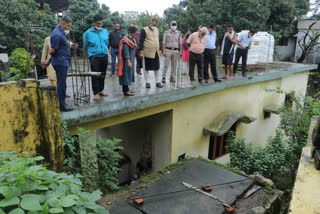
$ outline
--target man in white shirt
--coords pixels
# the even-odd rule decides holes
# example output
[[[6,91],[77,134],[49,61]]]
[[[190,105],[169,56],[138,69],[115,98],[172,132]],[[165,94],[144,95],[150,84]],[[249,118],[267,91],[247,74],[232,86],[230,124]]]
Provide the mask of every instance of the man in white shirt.
[[[251,45],[253,41],[253,37],[255,33],[255,30],[252,29],[247,33],[240,34],[237,39],[238,41],[238,47],[236,51],[235,61],[234,65],[233,76],[235,76],[237,71],[238,65],[241,56],[242,60],[242,76],[244,77],[248,76],[246,75],[246,71],[247,61],[248,51],[251,47]]]

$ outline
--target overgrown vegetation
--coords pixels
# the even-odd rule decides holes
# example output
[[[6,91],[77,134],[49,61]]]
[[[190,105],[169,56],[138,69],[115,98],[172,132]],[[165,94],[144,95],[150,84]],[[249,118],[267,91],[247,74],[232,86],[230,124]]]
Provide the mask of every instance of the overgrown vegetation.
[[[26,78],[27,72],[27,71],[31,71],[33,64],[34,64],[30,54],[23,48],[16,48],[12,53],[10,57],[9,56],[9,61],[10,71],[15,74],[14,75],[10,80],[17,80]]]
[[[68,175],[64,173],[57,173],[46,169],[41,165],[36,163],[44,159],[41,157],[30,157],[27,153],[19,154],[12,152],[8,153],[0,152],[0,213],[21,214],[25,213],[36,214],[61,213],[91,213],[108,214],[108,211],[95,203],[101,198],[101,191],[95,191],[91,193],[83,192],[81,178],[79,175]]]
[[[228,149],[230,153],[230,160],[232,166],[249,174],[260,174],[273,180],[277,188],[285,192],[288,200],[290,199],[290,195],[295,179],[297,169],[302,149],[306,144],[311,117],[315,115],[320,115],[320,99],[318,98],[306,97],[298,96],[291,92],[292,93],[287,94],[287,100],[293,100],[293,105],[288,102],[281,108],[279,109],[280,115],[280,124],[276,132],[276,136],[269,138],[266,146],[262,147],[258,146],[252,142],[250,143],[243,138],[235,138],[233,134],[229,139],[229,145]],[[285,93],[279,89],[270,91],[278,93]]]
[[[95,189],[101,189],[105,193],[111,192],[119,189],[117,177],[119,170],[119,163],[122,157],[117,151],[122,150],[119,144],[122,140],[116,139],[111,140],[101,137],[95,138],[89,131],[79,127],[77,136],[71,136],[70,132],[69,132],[65,123],[63,123],[63,132],[65,156],[64,165],[67,173],[83,175],[82,180],[86,191],[91,191]]]

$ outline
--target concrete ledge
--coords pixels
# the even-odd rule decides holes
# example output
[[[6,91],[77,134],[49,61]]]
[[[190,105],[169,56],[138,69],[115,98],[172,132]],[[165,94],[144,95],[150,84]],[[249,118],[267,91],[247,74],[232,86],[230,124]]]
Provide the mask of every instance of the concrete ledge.
[[[197,96],[239,86],[284,78],[297,73],[309,71],[317,68],[317,65],[308,65],[288,63],[282,63],[288,67],[288,71],[275,72],[254,76],[251,78],[244,78],[236,79],[217,84],[211,84],[200,86],[196,86],[171,90],[145,96],[137,96],[133,98],[120,100],[113,102],[85,105],[71,112],[65,112],[61,114],[62,120],[66,121],[69,126],[74,126],[99,120],[114,116],[148,108]]]
[[[257,119],[240,113],[223,113],[217,118],[213,119],[213,122],[209,125],[203,128],[203,134],[208,135],[221,136],[228,132],[230,129],[237,121],[242,122],[248,124],[255,121]]]
[[[312,157],[312,137],[314,128],[319,120],[320,122],[320,117],[313,117],[311,121],[307,143],[307,144],[303,149],[299,165],[295,184],[290,205],[289,214],[320,214],[320,171],[315,169]]]

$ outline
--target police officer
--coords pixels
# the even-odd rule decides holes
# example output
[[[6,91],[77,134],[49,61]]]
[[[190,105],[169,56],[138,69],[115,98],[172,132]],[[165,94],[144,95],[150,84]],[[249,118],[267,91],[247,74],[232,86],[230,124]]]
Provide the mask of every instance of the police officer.
[[[163,38],[163,54],[165,57],[164,68],[162,76],[162,83],[166,83],[166,76],[170,62],[171,64],[171,69],[170,82],[175,83],[176,81],[175,76],[176,78],[176,73],[177,61],[179,54],[182,56],[182,45],[181,40],[182,42],[181,32],[177,30],[177,22],[173,20],[170,24],[170,30],[165,31]]]

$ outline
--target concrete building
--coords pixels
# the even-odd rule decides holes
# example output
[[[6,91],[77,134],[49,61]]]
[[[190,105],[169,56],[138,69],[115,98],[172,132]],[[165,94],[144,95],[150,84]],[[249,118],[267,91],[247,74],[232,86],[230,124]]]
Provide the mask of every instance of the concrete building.
[[[301,45],[300,47],[299,43],[304,37],[309,27],[312,23],[316,22],[316,23],[312,28],[313,31],[318,33],[320,30],[320,21],[314,20],[300,20],[297,25],[297,29],[298,33],[297,34],[286,37],[281,38],[277,46],[275,47],[276,51],[276,59],[279,60],[289,61],[293,62],[297,62],[302,52]],[[319,44],[315,47],[313,51],[308,55],[304,61],[304,63],[315,64],[320,64],[320,55],[319,53],[320,41],[318,41]],[[310,41],[309,37],[306,38],[306,44]],[[312,36],[313,32],[310,32],[310,36]]]
[[[290,37],[283,37],[279,42],[277,46],[275,46],[275,56],[276,60],[286,61],[290,61],[293,62],[294,60],[294,55],[296,50],[297,38],[296,36],[292,36]]]
[[[286,95],[266,92],[267,88],[271,89],[280,88],[287,92],[294,91],[298,94],[305,95],[309,72],[307,71],[315,68],[315,66],[308,66],[299,64],[279,63],[276,70],[260,75],[254,75],[249,78],[241,78],[216,84],[212,83],[207,85],[191,86],[182,87],[177,89],[169,86],[162,89],[152,89],[148,91],[141,89],[144,84],[143,80],[137,80],[133,89],[139,95],[132,98],[122,98],[121,94],[112,91],[112,96],[104,99],[98,103],[82,106],[72,112],[62,113],[62,119],[67,122],[72,133],[77,134],[77,127],[82,127],[92,131],[95,136],[103,136],[107,138],[117,138],[123,140],[122,144],[124,151],[130,158],[132,162],[133,170],[142,152],[148,152],[152,158],[153,170],[157,171],[168,164],[176,161],[185,154],[192,156],[200,156],[226,163],[229,158],[225,148],[229,131],[233,130],[237,136],[242,136],[255,143],[261,145],[265,144],[269,136],[273,136],[280,120],[279,116],[274,114],[277,107],[283,105]],[[115,83],[109,83],[109,87],[116,87]]]
[[[297,61],[301,55],[302,51],[302,50],[299,44],[298,43],[304,38],[305,34],[310,26],[314,23],[316,24],[314,26],[313,24],[312,31],[308,34],[311,36],[315,33],[319,34],[320,28],[320,21],[314,20],[302,20],[298,22],[298,27],[297,25],[298,30],[296,47],[294,57],[295,62],[297,62]],[[320,64],[320,54],[318,53],[320,49],[320,38],[318,41],[319,44],[317,44],[312,52],[306,57],[305,62],[312,64]],[[308,43],[310,42],[310,38],[308,36],[306,39],[306,43]]]
[[[284,103],[286,95],[267,92],[265,90],[279,88],[288,93],[294,91],[298,94],[305,95],[309,72],[317,66],[288,63],[278,63],[275,67],[265,73],[253,73],[247,78],[237,78],[219,83],[210,82],[205,85],[189,85],[188,77],[184,76],[178,86],[166,84],[161,90],[154,87],[146,91],[143,77],[138,75],[132,88],[137,94],[133,97],[123,97],[117,78],[107,78],[106,83],[109,96],[98,101],[79,106],[72,112],[61,113],[61,119],[66,121],[72,134],[77,135],[77,128],[82,127],[91,131],[96,137],[101,136],[121,139],[124,152],[130,159],[131,163],[130,172],[134,172],[136,164],[143,152],[148,153],[152,160],[152,170],[156,171],[186,155],[197,157],[200,156],[226,163],[229,159],[226,149],[228,133],[231,129],[239,136],[244,137],[260,145],[264,145],[268,137],[274,135],[280,119],[275,110]],[[62,141],[57,94],[43,86],[39,86],[33,81],[23,81],[18,83],[13,82],[5,83],[0,83],[0,112],[5,117],[0,117],[0,132],[2,136],[0,140],[0,151],[27,151],[31,154],[39,154],[44,156],[55,169],[60,169],[63,157]],[[72,94],[72,85],[69,81],[68,93]],[[72,103],[73,99],[68,99],[68,103]]]
[[[128,21],[133,20],[137,20],[139,15],[138,11],[125,11],[123,15],[124,20]]]

